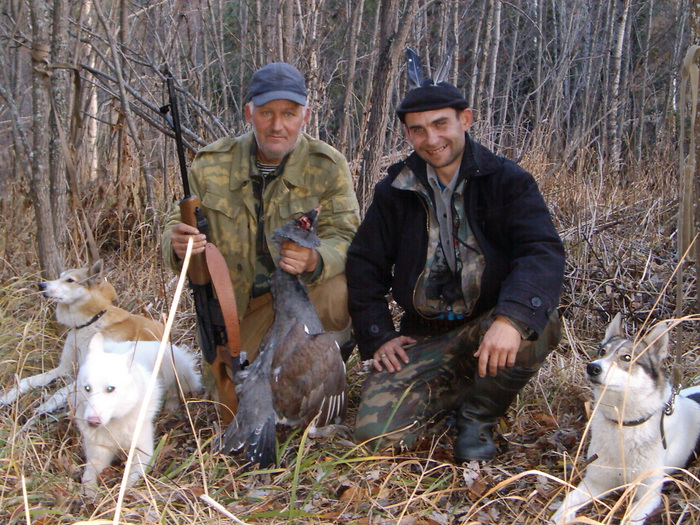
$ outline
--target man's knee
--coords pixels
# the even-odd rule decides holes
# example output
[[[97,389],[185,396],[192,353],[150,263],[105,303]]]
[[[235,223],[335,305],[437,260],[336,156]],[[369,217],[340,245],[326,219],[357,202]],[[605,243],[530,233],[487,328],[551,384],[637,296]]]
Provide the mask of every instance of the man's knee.
[[[348,309],[348,300],[347,283],[345,274],[339,274],[317,285],[310,287],[309,292],[309,296],[319,316],[326,331],[340,331],[348,327],[350,320]]]
[[[537,369],[544,363],[548,355],[557,347],[561,340],[561,322],[556,309],[550,316],[549,321],[536,341],[526,342],[518,353],[515,365],[517,367],[529,369]]]
[[[378,373],[367,378],[363,387],[362,396],[356,419],[354,435],[357,443],[372,442],[372,447],[378,446],[382,447],[407,441],[412,444],[416,438],[415,434],[420,426],[419,419],[424,409],[421,393],[414,391],[410,386],[405,390],[389,382],[381,381],[380,377],[386,374]]]
[[[372,422],[356,425],[353,436],[357,444],[365,443],[369,448],[382,449],[392,447],[402,447],[411,448],[415,443],[417,436],[418,422],[414,420],[405,422],[405,424],[401,426],[388,425],[387,422]]]

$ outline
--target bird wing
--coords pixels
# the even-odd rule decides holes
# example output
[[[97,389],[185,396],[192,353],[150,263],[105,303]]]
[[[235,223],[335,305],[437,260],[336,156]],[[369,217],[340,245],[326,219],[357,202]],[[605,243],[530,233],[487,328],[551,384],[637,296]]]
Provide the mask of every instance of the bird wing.
[[[336,341],[328,333],[309,334],[301,323],[296,323],[277,347],[273,360],[271,374],[271,385],[273,404],[280,419],[291,425],[308,424],[320,413],[316,426],[322,426],[340,420],[344,417],[347,404],[347,383],[344,364]]]
[[[228,425],[219,441],[219,449],[222,453],[229,454],[245,449],[246,460],[252,463],[259,463],[262,468],[267,467],[276,463],[276,438],[275,429],[276,417],[272,402],[272,397],[269,380],[269,368],[270,360],[266,358],[264,350],[249,368],[242,384],[238,385],[236,389],[239,397],[239,404],[237,412],[232,422]]]

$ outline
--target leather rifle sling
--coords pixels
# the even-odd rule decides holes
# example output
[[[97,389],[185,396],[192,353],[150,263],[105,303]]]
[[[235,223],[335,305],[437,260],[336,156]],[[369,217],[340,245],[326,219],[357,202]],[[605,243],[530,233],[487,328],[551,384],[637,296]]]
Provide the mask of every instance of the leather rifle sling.
[[[240,332],[235,295],[227,265],[222,255],[213,243],[207,243],[205,251],[207,264],[211,276],[212,282],[223,316],[228,342],[228,351],[225,347],[217,346],[217,355],[211,366],[219,395],[219,401],[230,410],[222,412],[222,420],[226,425],[232,420],[237,410],[238,402],[235,390],[235,385],[231,379],[227,370],[227,366],[236,368],[234,364],[240,353]]]

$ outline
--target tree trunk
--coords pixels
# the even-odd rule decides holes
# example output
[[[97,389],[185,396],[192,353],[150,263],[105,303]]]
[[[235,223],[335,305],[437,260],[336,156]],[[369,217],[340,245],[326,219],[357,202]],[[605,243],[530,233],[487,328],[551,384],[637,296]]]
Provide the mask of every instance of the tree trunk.
[[[140,141],[138,131],[132,113],[123,75],[124,71],[118,44],[108,21],[105,17],[98,1],[94,3],[97,16],[105,30],[113,60],[114,71],[117,81],[117,85],[124,118],[139,161],[138,169],[143,173],[145,183],[147,206],[150,212],[154,213],[156,209],[153,182],[152,171],[146,158],[144,149]],[[128,18],[123,15],[126,10],[126,3],[122,1],[122,9],[120,10],[122,25],[128,23]],[[120,32],[123,38],[128,34],[128,28],[121,27]]]
[[[37,248],[43,277],[54,280],[62,270],[62,258],[57,245],[52,212],[50,190],[50,155],[49,150],[50,138],[49,115],[50,110],[49,97],[49,51],[50,47],[48,7],[45,0],[32,0],[30,6],[32,29],[32,47],[31,54],[33,70],[31,87],[32,95],[32,111],[33,150],[31,154],[31,177],[30,192],[34,206],[37,229]]]
[[[517,54],[517,47],[519,39],[520,27],[520,12],[518,11],[515,18],[513,39],[511,43],[510,53],[510,57],[504,91],[502,95],[502,101],[500,113],[500,123],[499,128],[501,137],[505,136],[508,123],[507,119],[510,99],[510,87],[513,81],[513,74],[515,66]],[[518,137],[519,122],[513,122],[513,142],[512,146],[516,148],[516,144]],[[507,148],[511,147],[510,142],[501,138],[500,143],[502,148]],[[511,156],[501,149],[506,156]]]
[[[67,192],[66,163],[63,152],[63,146],[68,147],[70,112],[68,100],[70,73],[66,68],[68,64],[68,18],[70,3],[62,0],[53,0],[52,50],[51,55],[52,63],[58,66],[51,71],[51,95],[53,100],[51,126],[50,159],[50,188],[52,207],[52,218],[59,252],[65,252],[64,248],[67,229]],[[63,141],[59,132],[59,125],[62,130]],[[67,154],[72,155],[72,151]]]
[[[354,88],[356,73],[356,67],[358,43],[358,37],[360,33],[362,25],[362,17],[364,6],[364,0],[358,0],[353,11],[348,48],[348,68],[345,93],[344,94],[342,110],[342,117],[339,132],[338,150],[346,156],[349,148],[348,139],[351,118],[352,102],[355,95]]]
[[[489,6],[484,8],[489,10],[485,27],[485,36],[483,46],[483,51],[479,68],[480,74],[478,79],[474,104],[478,108],[481,115],[484,116],[484,109],[487,105],[484,99],[484,89],[487,73],[487,68],[490,58],[490,53],[494,50],[492,49],[493,27],[493,21],[495,8],[494,3],[500,3],[500,0],[489,0]]]
[[[263,38],[263,34],[262,5],[261,6],[263,0],[254,0],[255,11],[254,30],[255,38],[253,42],[254,56],[255,58],[254,69],[257,69],[265,65],[265,54],[263,48],[265,41]]]
[[[495,93],[496,81],[498,74],[497,69],[497,65],[499,53],[502,3],[496,0],[494,7],[493,23],[491,25],[491,49],[489,55],[489,77],[488,92],[486,100],[486,122],[490,130],[494,125],[493,116],[493,109],[495,102]]]
[[[612,65],[611,103],[608,129],[611,137],[609,142],[611,146],[609,164],[612,171],[619,177],[621,173],[621,156],[622,126],[619,117],[621,102],[620,87],[622,72],[622,60],[623,46],[626,38],[627,18],[630,4],[630,0],[624,0],[621,13],[619,19],[619,23],[613,56]]]
[[[295,56],[294,21],[294,0],[282,0],[280,14],[282,17],[282,52],[280,56],[282,61],[291,62]]]
[[[459,51],[460,47],[459,30],[459,23],[460,19],[459,14],[459,0],[454,0],[452,3],[452,39],[455,44],[455,52],[453,56],[453,62],[450,81],[454,86],[457,86],[459,73]]]
[[[379,176],[381,159],[386,141],[386,129],[390,114],[391,96],[396,80],[399,65],[404,66],[401,57],[405,50],[405,45],[408,32],[415,17],[418,0],[406,0],[403,17],[400,21],[398,29],[393,32],[393,21],[398,8],[398,0],[390,0],[385,3],[387,10],[383,15],[382,24],[382,48],[373,77],[372,88],[369,111],[370,115],[367,130],[366,140],[360,149],[363,151],[357,190],[358,198],[363,213],[369,205],[371,198],[373,186]],[[365,148],[369,143],[373,146]]]
[[[536,38],[536,51],[535,84],[535,129],[537,129],[542,121],[541,114],[542,116],[542,75],[544,54],[543,50],[544,46],[544,39],[545,31],[543,19],[543,2],[539,0],[536,4],[536,11],[538,32]]]
[[[319,12],[323,4],[323,0],[308,0],[307,10],[308,14],[307,18],[308,24],[306,31],[306,45],[307,51],[304,55],[309,57],[308,67],[309,71],[307,77],[308,97],[307,104],[312,110],[311,117],[307,125],[309,133],[313,136],[318,136],[319,132],[319,109],[322,101],[325,97],[325,91],[318,65],[318,52],[317,29]]]
[[[691,105],[697,109],[697,117],[694,123],[694,127],[690,132],[694,134],[694,142],[695,150],[688,153],[694,158],[690,164],[694,166],[693,183],[693,187],[688,189],[692,194],[692,203],[694,220],[693,229],[693,233],[697,235],[700,223],[700,207],[699,203],[700,195],[700,96],[690,100]],[[700,39],[700,2],[691,2],[690,17],[690,42],[696,45]],[[690,258],[693,262],[696,268],[700,261],[700,239],[696,238],[690,254]],[[697,311],[700,306],[700,287],[696,286],[695,289],[694,306],[693,311]]]
[[[476,109],[475,106],[477,98],[477,84],[482,73],[479,68],[479,58],[483,53],[484,46],[481,41],[482,22],[486,13],[487,6],[487,2],[483,1],[481,11],[477,16],[477,24],[473,32],[474,36],[474,40],[471,47],[473,51],[473,65],[470,82],[469,99],[468,99],[470,107]]]
[[[642,160],[642,145],[645,140],[645,117],[646,113],[645,108],[646,104],[647,86],[649,79],[649,54],[652,44],[651,36],[653,30],[654,0],[649,0],[648,15],[642,62],[642,76],[640,92],[637,98],[636,118],[638,124],[634,147],[634,158],[638,166]]]

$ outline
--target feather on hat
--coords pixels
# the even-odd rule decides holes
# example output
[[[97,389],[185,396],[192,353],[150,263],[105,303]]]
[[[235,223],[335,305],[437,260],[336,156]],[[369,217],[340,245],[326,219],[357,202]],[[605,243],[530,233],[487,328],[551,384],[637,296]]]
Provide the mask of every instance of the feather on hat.
[[[427,111],[451,107],[460,110],[468,108],[469,104],[460,91],[454,86],[446,81],[455,47],[453,42],[449,47],[437,72],[434,79],[430,78],[423,79],[421,69],[421,61],[416,52],[409,48],[406,52],[408,85],[410,89],[395,111],[401,121],[405,124],[405,117],[407,113]]]

